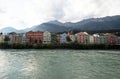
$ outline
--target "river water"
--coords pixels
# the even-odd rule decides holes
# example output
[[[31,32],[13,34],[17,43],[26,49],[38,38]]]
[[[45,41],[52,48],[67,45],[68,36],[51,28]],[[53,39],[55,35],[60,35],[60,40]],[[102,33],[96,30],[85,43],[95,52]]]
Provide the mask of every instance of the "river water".
[[[13,50],[15,49],[10,50],[6,49],[8,50],[0,50],[0,79],[120,79],[120,51],[108,50],[32,50]]]

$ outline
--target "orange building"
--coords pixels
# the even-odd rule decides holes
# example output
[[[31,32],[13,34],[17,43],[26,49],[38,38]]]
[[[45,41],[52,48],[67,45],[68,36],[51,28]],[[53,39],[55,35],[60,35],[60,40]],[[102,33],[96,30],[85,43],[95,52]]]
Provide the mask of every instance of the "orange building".
[[[26,33],[26,42],[30,44],[42,44],[43,40],[43,32],[38,32],[40,31],[36,32],[34,32],[30,31]]]

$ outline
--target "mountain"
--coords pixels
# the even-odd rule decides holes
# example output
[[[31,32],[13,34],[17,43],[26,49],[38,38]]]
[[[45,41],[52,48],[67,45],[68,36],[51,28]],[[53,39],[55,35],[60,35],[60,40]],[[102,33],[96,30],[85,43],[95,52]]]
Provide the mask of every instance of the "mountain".
[[[24,33],[24,30],[18,30],[14,28],[10,27],[6,27],[2,29],[0,29],[0,33],[3,32],[1,33],[6,34],[12,32],[20,33]]]
[[[13,32],[11,31],[17,32],[21,32],[36,31],[42,31],[57,32],[63,32],[74,31],[76,32],[83,31],[96,33],[94,32],[120,32],[120,15],[115,15],[117,16],[108,16],[101,18],[93,18],[85,19],[81,21],[74,23],[70,22],[62,23],[56,20],[43,23],[39,25],[34,26],[30,28],[27,28],[23,30],[19,30],[19,31],[13,28],[9,27],[5,28],[1,30],[0,29],[0,33],[1,31],[4,32]]]
[[[120,16],[110,16],[112,17],[108,16],[107,17],[101,18],[93,18],[84,20],[80,22],[75,23],[74,26],[75,27],[72,26],[70,27],[73,27],[75,31],[76,30],[90,31],[104,31],[102,30],[108,31],[112,31],[110,30],[114,31],[112,30],[117,31],[117,30],[120,31]]]
[[[68,31],[69,28],[64,26],[65,25],[57,21],[50,21],[36,26],[34,26],[31,28],[29,28],[29,32],[30,30],[35,31],[43,31],[56,32],[63,32]]]
[[[17,32],[19,31],[11,27],[6,27],[2,29],[1,28],[0,32],[4,33]]]
[[[117,32],[115,31],[119,32],[120,30],[120,15],[115,15],[117,16],[109,16],[101,18],[93,18],[87,19],[74,23],[69,22],[63,23],[60,22],[55,20],[56,21],[52,21],[41,24],[42,25],[33,26],[31,30],[36,31],[38,30],[43,31],[58,32],[71,31],[69,30],[76,31],[80,31],[95,32]]]

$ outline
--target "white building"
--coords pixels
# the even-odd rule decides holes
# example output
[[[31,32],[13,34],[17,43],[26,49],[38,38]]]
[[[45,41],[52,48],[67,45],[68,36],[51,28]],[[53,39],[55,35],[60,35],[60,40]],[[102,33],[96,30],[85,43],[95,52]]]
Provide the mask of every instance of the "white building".
[[[17,34],[14,32],[12,32],[8,34],[9,40],[8,42],[9,44],[13,44],[13,36]]]
[[[120,37],[118,37],[117,44],[119,44],[120,46]]]
[[[60,35],[60,44],[64,44],[68,43],[66,38],[67,38],[68,35],[65,33],[61,34]]]
[[[26,43],[26,34],[22,34],[22,44]]]
[[[96,44],[100,44],[100,36],[101,35],[97,34],[92,35],[94,36],[94,43]]]
[[[43,34],[43,44],[50,44],[51,42],[51,33],[47,31],[46,30]]]

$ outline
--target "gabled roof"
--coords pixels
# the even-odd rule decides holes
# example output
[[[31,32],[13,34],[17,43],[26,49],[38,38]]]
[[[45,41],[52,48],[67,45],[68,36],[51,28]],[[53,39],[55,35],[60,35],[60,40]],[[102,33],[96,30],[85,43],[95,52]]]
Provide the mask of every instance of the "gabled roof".
[[[10,32],[9,35],[15,35],[17,33],[13,32]]]
[[[86,32],[80,32],[76,34],[85,35],[90,35]]]

